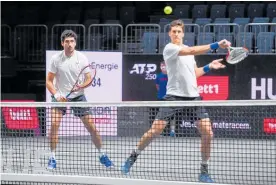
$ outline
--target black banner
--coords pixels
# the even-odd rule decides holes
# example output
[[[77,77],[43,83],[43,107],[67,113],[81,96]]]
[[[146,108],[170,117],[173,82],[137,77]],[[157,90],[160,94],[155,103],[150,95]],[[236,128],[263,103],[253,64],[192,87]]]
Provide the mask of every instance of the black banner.
[[[213,82],[209,79],[202,82],[198,81],[198,83],[207,83],[202,85],[201,90],[211,93],[210,97],[222,97],[228,100],[272,99],[276,99],[276,55],[250,55],[243,61],[235,65],[226,64],[226,68],[221,70],[213,71],[204,76],[214,78]],[[230,138],[252,138],[256,139],[267,138],[271,138],[275,139],[275,133],[268,133],[264,132],[265,118],[276,118],[276,112],[275,107],[266,107],[243,106],[241,107],[215,107],[207,108],[212,122],[213,131],[215,137]],[[124,55],[123,62],[123,101],[155,101],[157,94],[155,84],[155,77],[160,71],[159,65],[162,60],[162,55]],[[200,136],[196,128],[196,124],[188,120],[185,118],[177,118],[177,133],[179,137],[193,137]],[[218,58],[223,58],[226,56],[212,55],[201,55],[195,57],[198,67],[203,66]],[[152,122],[152,112],[149,108],[149,112],[143,116],[143,123],[140,130],[137,130],[137,134],[142,136],[142,132],[147,130],[150,126]],[[137,124],[128,127],[118,124],[118,135],[126,135],[134,131],[128,130]],[[207,88],[211,86],[216,87],[213,83],[218,82],[219,77],[225,77],[229,80],[225,83],[217,83],[218,87],[218,92],[216,95],[214,88],[210,92]],[[220,96],[220,93],[225,93],[223,96]],[[125,115],[122,119],[127,118]],[[225,94],[227,90],[227,97]]]
[[[220,70],[212,71],[204,76],[213,76],[228,77],[228,100],[238,100],[261,99],[276,99],[276,55],[250,55],[243,61],[235,65],[226,64],[226,68]],[[123,101],[152,101],[156,100],[157,93],[155,85],[155,81],[156,76],[160,71],[160,62],[163,61],[162,55],[123,55],[123,93],[122,97]],[[218,55],[201,55],[195,57],[198,67],[204,66],[212,61],[212,60],[220,58],[225,58],[225,55],[222,56]],[[217,80],[213,77],[215,82]]]

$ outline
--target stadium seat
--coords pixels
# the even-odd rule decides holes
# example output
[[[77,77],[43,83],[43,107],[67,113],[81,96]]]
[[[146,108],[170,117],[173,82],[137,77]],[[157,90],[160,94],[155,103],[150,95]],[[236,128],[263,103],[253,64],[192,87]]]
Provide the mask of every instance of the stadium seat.
[[[99,8],[89,8],[91,9],[86,9],[84,13],[84,20],[95,19],[100,19],[101,17],[100,12],[101,14],[101,9]]]
[[[99,19],[86,19],[83,23],[87,30],[88,30],[90,25],[95,24],[99,24],[100,20],[99,22]]]
[[[101,51],[102,47],[102,35],[100,34],[92,34],[89,36],[91,37],[87,37],[89,44],[88,42],[88,46],[87,48],[92,51]],[[90,41],[89,39],[90,38]]]
[[[167,32],[161,32],[159,35],[159,44],[160,48],[159,49],[159,53],[163,53],[164,48],[166,45],[167,44],[170,42],[170,38]]]
[[[208,5],[194,5],[193,9],[192,10],[192,18],[194,19],[201,18],[205,18],[207,17]]]
[[[239,26],[239,30],[236,29],[236,27],[234,27],[234,33],[238,33],[240,30],[240,32],[244,32],[244,29],[245,25],[249,23],[250,22],[250,18],[235,18],[233,22],[234,23],[238,24]]]
[[[231,4],[229,7],[228,13],[228,17],[232,20],[234,20],[236,18],[240,18],[244,17],[245,11],[245,4]]]
[[[270,27],[270,32],[272,32],[276,33],[276,25],[272,25]],[[275,23],[276,24],[276,17],[274,17],[271,22],[271,23]]]
[[[201,45],[213,43],[214,41],[214,33],[208,32],[204,32],[206,33],[200,33],[198,34],[197,45]],[[210,53],[211,53],[211,51],[207,52]]]
[[[233,37],[233,34],[231,33],[219,33],[217,34],[216,35],[216,40],[219,41],[225,39],[231,42],[233,46],[235,45]],[[227,53],[227,49],[223,49],[219,48],[217,49],[217,53]]]
[[[257,36],[259,32],[267,32],[268,30],[268,25],[254,25],[250,26],[252,31],[255,35],[255,37]],[[269,18],[267,17],[256,17],[253,19],[253,23],[267,23],[269,22]]]
[[[185,33],[184,40],[183,38],[183,43],[188,46],[194,46],[195,44],[195,34],[193,33]]]
[[[217,25],[219,26],[214,26],[214,31],[216,34],[219,33],[230,33],[230,27],[232,26],[228,25]],[[215,23],[217,24],[230,23],[230,18],[216,18],[214,22]]]
[[[197,20],[196,18],[195,24],[198,24],[200,27],[200,32],[203,32],[204,26],[207,24],[211,23],[212,20],[209,18],[198,18]],[[205,32],[210,32],[210,27],[209,26],[205,28]]]
[[[253,50],[253,33],[251,32],[240,32],[239,37],[236,38],[236,46],[239,47],[246,47],[252,54]]]
[[[125,6],[127,7],[122,7],[120,10],[120,21],[122,25],[125,25],[134,23],[136,18],[136,8],[133,6]]]
[[[107,6],[103,7],[103,8],[101,12],[101,17],[103,21],[103,22],[107,20],[115,20],[113,19],[117,20],[117,10],[116,6],[110,6],[112,7]]]
[[[185,33],[188,32],[192,32],[193,31],[193,27],[195,26],[190,26],[186,24],[193,24],[193,20],[191,19],[181,19],[183,22],[185,26]]]
[[[157,46],[157,42],[158,34],[155,32],[144,32],[142,40],[142,43],[143,53],[156,53]]]
[[[211,7],[210,18],[213,20],[217,18],[225,18],[226,14],[226,5],[221,5],[215,4],[217,5],[214,5]]]
[[[270,18],[271,19],[275,18],[276,16],[276,3],[269,3],[266,10],[266,16]]]
[[[162,32],[165,31],[163,32],[168,32],[169,30],[169,26],[166,25],[168,25],[172,22],[170,21],[173,21],[173,19],[165,18],[161,18],[159,22],[159,26],[160,26]]]
[[[249,4],[247,11],[247,13],[248,17],[252,20],[256,17],[263,17],[264,13],[264,4]]]
[[[257,52],[260,53],[274,53],[275,51],[275,33],[273,32],[260,32],[257,37]]]
[[[174,7],[173,13],[176,17],[177,18],[179,19],[184,18],[189,18],[190,16],[190,11],[189,13],[190,9],[190,5],[176,5],[175,9]]]

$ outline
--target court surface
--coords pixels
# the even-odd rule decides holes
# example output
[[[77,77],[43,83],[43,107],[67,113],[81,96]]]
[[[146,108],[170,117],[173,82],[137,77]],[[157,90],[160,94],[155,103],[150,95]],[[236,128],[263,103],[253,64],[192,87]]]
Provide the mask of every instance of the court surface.
[[[2,168],[7,169],[7,158],[12,159],[8,166],[12,164],[12,167],[8,167],[11,171],[4,170],[4,172],[34,173],[74,175],[83,175],[107,177],[134,178],[143,179],[166,180],[193,182],[197,182],[197,180],[201,159],[199,150],[200,142],[200,138],[189,138],[181,137],[173,138],[166,136],[160,136],[140,155],[131,172],[130,176],[121,175],[119,168],[123,161],[128,157],[130,153],[135,147],[139,139],[138,137],[103,137],[104,148],[110,157],[117,166],[112,169],[107,169],[99,163],[97,150],[91,142],[90,137],[85,136],[79,137],[60,137],[58,148],[56,154],[57,164],[57,168],[53,173],[45,170],[48,160],[48,139],[45,137],[32,137],[2,138]],[[239,184],[261,184],[272,185],[276,184],[276,140],[231,139],[221,139],[215,138],[213,141],[213,147],[210,161],[209,162],[209,171],[216,183]],[[29,150],[30,155],[26,154]],[[29,162],[27,158],[30,158]]]

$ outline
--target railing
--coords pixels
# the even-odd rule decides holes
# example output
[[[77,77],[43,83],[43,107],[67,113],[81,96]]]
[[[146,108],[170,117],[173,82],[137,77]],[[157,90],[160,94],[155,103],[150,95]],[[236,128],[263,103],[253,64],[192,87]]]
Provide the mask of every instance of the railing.
[[[91,24],[88,28],[81,24],[55,24],[51,28],[50,34],[46,25],[18,25],[13,29],[7,25],[1,25],[2,31],[1,35],[2,41],[2,56],[5,55],[13,56],[20,61],[39,63],[44,63],[45,59],[45,50],[49,49],[54,50],[62,50],[60,37],[62,32],[66,29],[71,29],[76,32],[78,36],[77,43],[77,50],[107,51],[118,51],[127,54],[161,54],[165,45],[171,41],[168,35],[169,25],[160,26],[159,24],[129,24],[124,29],[122,25],[118,24]],[[231,23],[204,24],[202,32],[199,24],[185,24],[185,34],[183,43],[190,46],[196,45],[207,44],[222,39],[227,39],[232,41],[232,46],[244,46],[250,49],[251,53],[268,54],[275,54],[276,38],[275,40],[276,23],[250,23],[244,26],[243,30],[240,29],[240,25]],[[217,50],[216,53],[225,53],[225,50]]]
[[[122,25],[118,24],[93,24],[89,26],[88,30],[88,34],[87,38],[88,38],[87,42],[88,42],[87,48],[88,50],[99,51],[118,51],[123,52],[123,46],[122,48],[123,38],[123,29]]]

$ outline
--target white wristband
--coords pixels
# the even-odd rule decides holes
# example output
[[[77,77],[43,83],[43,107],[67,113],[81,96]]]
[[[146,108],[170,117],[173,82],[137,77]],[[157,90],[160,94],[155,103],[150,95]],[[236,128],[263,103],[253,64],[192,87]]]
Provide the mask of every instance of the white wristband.
[[[54,95],[55,99],[58,99],[61,95],[58,93],[57,93]]]

